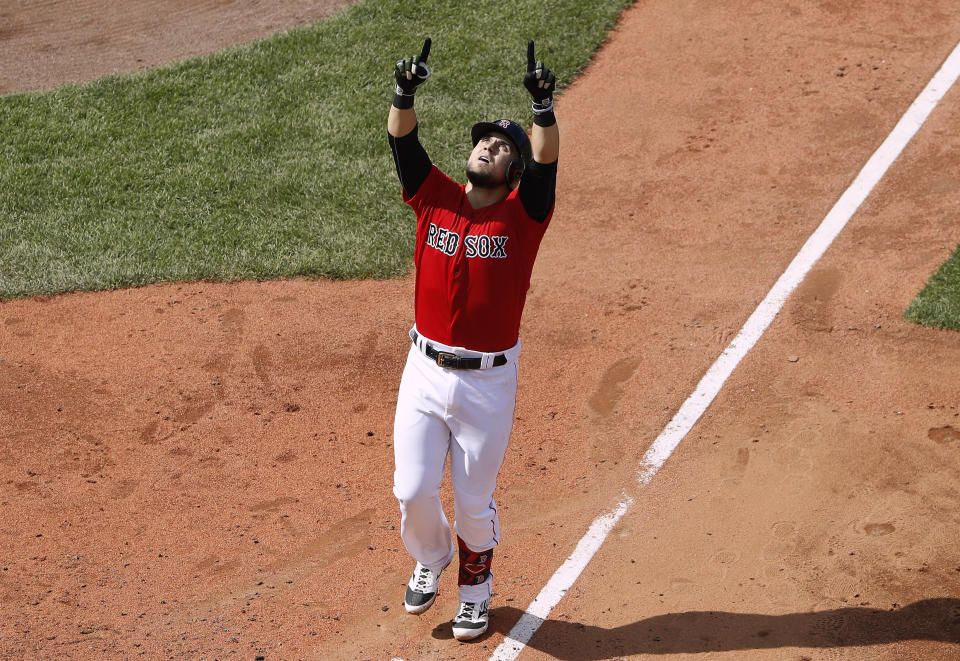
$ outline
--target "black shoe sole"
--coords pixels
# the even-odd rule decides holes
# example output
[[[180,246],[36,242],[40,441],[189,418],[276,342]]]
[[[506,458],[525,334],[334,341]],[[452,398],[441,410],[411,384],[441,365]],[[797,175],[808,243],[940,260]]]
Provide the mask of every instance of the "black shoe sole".
[[[473,629],[458,629],[454,626],[453,633],[454,637],[459,641],[467,641],[472,640],[480,636],[486,632],[488,628],[488,624],[484,624],[481,628]]]

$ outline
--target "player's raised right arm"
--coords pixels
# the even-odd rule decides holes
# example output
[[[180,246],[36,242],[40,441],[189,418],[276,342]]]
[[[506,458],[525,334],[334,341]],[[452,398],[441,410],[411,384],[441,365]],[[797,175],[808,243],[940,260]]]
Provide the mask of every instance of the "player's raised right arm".
[[[426,80],[430,74],[426,61],[430,51],[431,41],[428,37],[424,43],[420,55],[398,61],[395,67],[396,90],[388,118],[388,138],[395,163],[397,174],[405,193],[409,197],[413,197],[427,178],[433,166],[429,157],[419,140],[417,117],[413,107],[416,88]]]
[[[388,118],[388,133],[397,138],[405,136],[411,132],[417,124],[417,117],[413,107],[416,88],[428,78],[430,73],[426,63],[431,47],[431,39],[427,38],[424,43],[420,55],[398,61],[395,66],[396,92],[390,110]]]

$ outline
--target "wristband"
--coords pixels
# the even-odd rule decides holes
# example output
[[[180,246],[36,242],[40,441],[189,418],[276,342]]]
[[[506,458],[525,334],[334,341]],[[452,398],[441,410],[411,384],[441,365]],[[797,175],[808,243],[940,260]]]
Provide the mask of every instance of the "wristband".
[[[552,126],[556,124],[556,119],[555,115],[551,110],[534,116],[533,123],[538,126],[545,128]]]
[[[554,106],[552,97],[547,97],[539,101],[533,101],[532,108],[534,115],[542,114],[548,112],[552,112]]]
[[[534,124],[543,127],[553,126],[556,122],[554,111],[553,99],[549,97],[543,100],[546,103],[541,103],[533,102],[532,107],[534,115]]]
[[[411,109],[414,105],[414,94],[405,94],[401,92],[399,86],[395,94],[392,105],[398,109]]]

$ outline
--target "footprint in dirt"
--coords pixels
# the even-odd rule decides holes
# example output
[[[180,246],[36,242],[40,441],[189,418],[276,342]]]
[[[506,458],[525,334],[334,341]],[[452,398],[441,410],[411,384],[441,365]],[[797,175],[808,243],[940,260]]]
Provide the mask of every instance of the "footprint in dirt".
[[[895,531],[895,526],[890,523],[869,523],[864,526],[864,530],[868,536],[881,536],[889,534]]]
[[[588,400],[588,405],[601,419],[611,416],[623,394],[622,385],[632,377],[641,362],[635,358],[623,358],[612,364],[604,373],[597,389]]]
[[[960,430],[954,429],[951,425],[947,425],[939,428],[930,428],[928,431],[928,438],[939,444],[947,444],[947,443],[960,441]]]

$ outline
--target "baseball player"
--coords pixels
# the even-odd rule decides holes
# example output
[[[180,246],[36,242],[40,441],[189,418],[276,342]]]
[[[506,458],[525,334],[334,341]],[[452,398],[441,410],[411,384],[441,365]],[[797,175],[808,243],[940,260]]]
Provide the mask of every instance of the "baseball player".
[[[396,92],[388,116],[388,135],[402,189],[402,200],[415,210],[417,221],[415,257],[415,324],[409,333],[412,341],[400,384],[394,427],[394,493],[401,509],[401,538],[416,563],[403,600],[408,613],[423,613],[435,602],[440,574],[459,553],[459,607],[452,623],[456,640],[476,639],[488,629],[488,606],[492,591],[492,557],[500,536],[498,513],[493,494],[513,425],[517,386],[520,320],[537,251],[554,209],[559,137],[552,99],[556,76],[534,58],[534,42],[529,41],[524,85],[531,95],[534,119],[530,138],[518,124],[506,119],[475,124],[470,131],[473,147],[466,165],[467,184],[459,184],[433,165],[418,137],[418,119],[413,107],[416,89],[431,76],[427,64],[431,41],[427,38],[419,55],[395,63]],[[438,496],[448,456],[454,497],[456,545]]]

